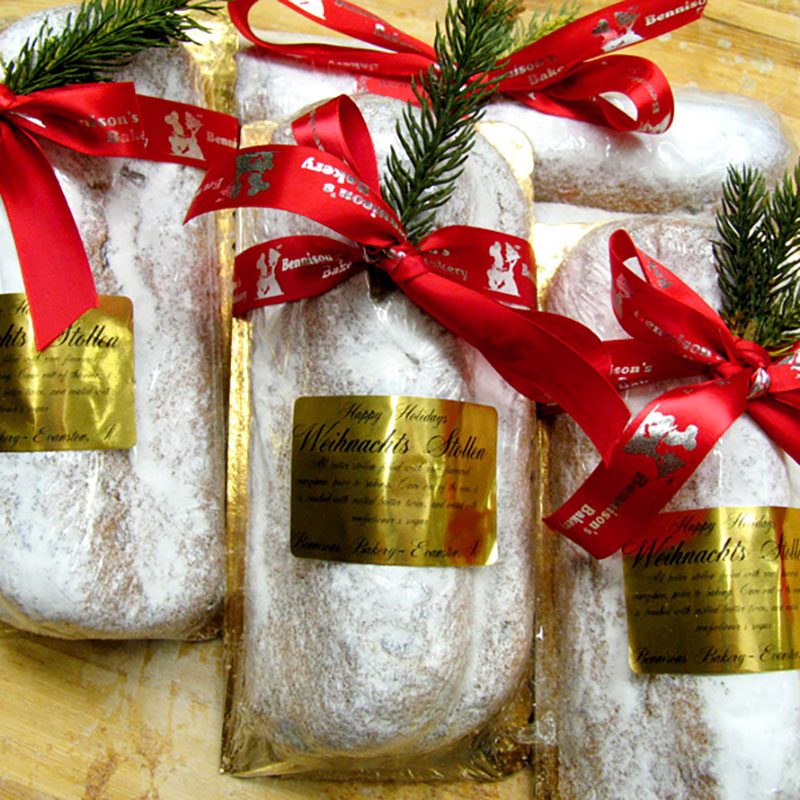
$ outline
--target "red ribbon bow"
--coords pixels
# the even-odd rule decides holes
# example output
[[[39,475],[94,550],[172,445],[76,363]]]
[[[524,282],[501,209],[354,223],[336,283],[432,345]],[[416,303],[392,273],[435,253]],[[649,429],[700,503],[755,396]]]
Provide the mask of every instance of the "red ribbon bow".
[[[635,43],[654,38],[698,19],[705,9],[706,0],[640,0],[636,2],[624,1],[580,18],[512,54],[501,71],[506,75],[498,90],[522,104],[548,114],[585,121],[623,131],[662,132],[670,126],[675,106],[668,81],[656,64],[640,57],[607,54]],[[229,0],[229,14],[240,32],[264,52],[325,68],[342,70],[356,75],[363,90],[414,101],[409,80],[436,63],[433,49],[358,6],[338,0],[278,0],[318,24],[383,49],[379,50],[324,44],[279,45],[262,39],[249,27],[248,14],[258,0]],[[616,94],[626,96],[636,109],[636,117],[630,117],[608,97]]]
[[[415,247],[408,241],[398,218],[381,196],[373,144],[363,118],[352,100],[341,96],[293,123],[296,146],[276,145],[248,148],[212,164],[186,218],[221,208],[246,207],[277,208],[301,214],[331,228],[357,244],[344,243],[321,236],[290,236],[261,244],[237,256],[235,310],[238,314],[257,306],[314,296],[325,292],[371,262],[388,272],[406,295],[450,331],[476,347],[513,387],[530,398],[551,397],[580,422],[602,453],[608,453],[630,413],[607,377],[611,361],[598,339],[584,326],[562,317],[530,310],[535,298],[532,284],[524,291],[533,257],[527,241],[492,231],[457,225],[436,231]],[[490,255],[489,267],[474,268],[481,254]],[[497,302],[498,295],[512,301],[517,309]],[[507,272],[514,272],[514,292]]]
[[[96,156],[131,157],[201,166],[206,164],[206,155],[236,146],[238,122],[231,116],[193,106],[136,94],[133,83],[123,82],[66,86],[18,96],[0,84],[0,192],[16,244],[38,349],[43,349],[84,312],[97,305],[97,295],[83,243],[50,162],[39,143],[39,136],[81,153]]]
[[[651,402],[630,422],[606,463],[599,466],[570,499],[546,520],[550,527],[572,539],[599,559],[647,535],[646,524],[677,492],[734,421],[745,412],[760,425],[772,441],[800,462],[800,359],[795,352],[776,363],[760,345],[734,336],[714,310],[670,271],[636,247],[625,231],[616,231],[609,242],[613,283],[612,293],[615,315],[634,341],[625,340],[634,355],[639,344],[660,349],[673,362],[677,355],[690,367],[682,373],[712,375],[703,382],[669,390]],[[626,259],[636,257],[647,280],[642,280],[624,265]]]

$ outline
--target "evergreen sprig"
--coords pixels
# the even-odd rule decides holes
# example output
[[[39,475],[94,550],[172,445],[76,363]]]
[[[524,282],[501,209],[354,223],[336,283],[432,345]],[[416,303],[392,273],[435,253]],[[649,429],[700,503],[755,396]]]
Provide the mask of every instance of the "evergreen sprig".
[[[0,61],[0,81],[16,94],[27,94],[44,89],[79,83],[88,83],[109,80],[113,71],[128,64],[135,54],[146,48],[168,46],[174,43],[191,41],[190,33],[194,30],[206,30],[188,11],[214,12],[218,6],[211,0],[91,0],[86,0],[79,8],[67,16],[64,29],[56,34],[48,24],[36,35],[26,40],[17,57],[7,64]]]
[[[800,336],[800,161],[791,174],[787,172],[771,194],[767,189],[765,179],[756,169],[730,167],[724,188],[722,204],[716,219],[719,240],[714,242],[714,252],[722,298],[721,316],[734,334],[758,343],[775,356],[787,351]]]
[[[419,114],[408,106],[397,125],[401,153],[393,147],[388,158],[384,195],[398,214],[411,242],[418,242],[432,229],[435,213],[450,197],[474,142],[475,126],[492,94],[496,91],[499,78],[490,74],[510,45],[517,5],[516,0],[452,0],[447,9],[443,29],[437,24],[434,46],[439,69],[431,68],[411,85],[420,106]]]
[[[513,40],[511,51],[520,49],[541,39],[558,29],[574,21],[579,15],[580,7],[578,0],[565,0],[556,13],[551,7],[542,12],[535,12],[527,21],[521,18],[517,20],[512,34]]]

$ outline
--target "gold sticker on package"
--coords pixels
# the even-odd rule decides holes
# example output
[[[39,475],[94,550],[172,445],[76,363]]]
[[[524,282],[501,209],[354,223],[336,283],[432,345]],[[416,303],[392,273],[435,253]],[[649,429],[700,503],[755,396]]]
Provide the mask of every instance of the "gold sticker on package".
[[[641,673],[737,674],[800,668],[800,509],[772,507],[737,507],[675,512],[658,515],[651,537],[626,549],[623,556],[631,667]]]
[[[127,297],[99,296],[99,307],[88,311],[72,324],[42,352],[35,349],[28,304],[24,294],[0,294],[0,451],[16,452],[131,448],[135,443],[132,303]]]
[[[372,564],[418,566],[481,566],[496,560],[496,464],[497,414],[492,407],[458,401],[395,396],[299,397],[294,407],[291,502],[291,553],[299,557]]]

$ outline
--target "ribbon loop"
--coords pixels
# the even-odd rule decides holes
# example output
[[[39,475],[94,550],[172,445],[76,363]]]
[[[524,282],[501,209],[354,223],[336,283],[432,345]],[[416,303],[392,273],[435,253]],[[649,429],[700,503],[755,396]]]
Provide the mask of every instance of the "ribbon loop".
[[[17,95],[0,83],[0,195],[3,199],[18,254],[30,309],[36,347],[43,350],[79,316],[97,303],[95,286],[83,243],[54,171],[38,141],[39,136],[69,149],[91,156],[128,157],[206,167],[208,155],[237,146],[238,121],[228,114],[137,94],[132,82],[78,84]],[[53,241],[59,250],[54,258]]]
[[[608,54],[636,43],[657,37],[697,20],[705,10],[706,0],[695,0],[676,7],[675,0],[641,0],[635,4],[625,0],[579,18],[511,54],[496,76],[504,75],[498,89],[516,101],[544,113],[580,120],[622,131],[663,132],[671,124],[674,106],[669,82],[657,65],[643,58]],[[410,81],[435,63],[435,50],[392,26],[384,20],[351,3],[338,0],[315,0],[314,4],[290,0],[279,1],[316,23],[374,46],[370,48],[328,44],[277,44],[258,37],[248,22],[249,11],[259,0],[228,0],[228,10],[237,29],[263,52],[327,69],[337,69],[354,75],[360,89],[412,101]],[[632,117],[619,109],[608,97],[623,94],[637,111]]]

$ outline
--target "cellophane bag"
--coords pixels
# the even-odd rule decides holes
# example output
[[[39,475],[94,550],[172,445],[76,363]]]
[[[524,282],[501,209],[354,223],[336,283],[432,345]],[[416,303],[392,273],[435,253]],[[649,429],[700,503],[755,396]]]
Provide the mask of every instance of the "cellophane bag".
[[[547,531],[542,532],[537,583],[544,599],[538,607],[544,636],[537,663],[543,691],[539,723],[537,783],[543,796],[612,798],[623,797],[715,798],[796,797],[800,789],[796,760],[800,754],[800,675],[795,648],[780,646],[787,618],[776,611],[797,583],[797,546],[791,547],[798,483],[797,466],[747,415],[735,422],[659,516],[673,521],[669,532],[691,536],[655,560],[660,551],[644,547],[597,561],[566,539]],[[548,290],[547,309],[577,318],[605,339],[626,337],[612,311],[607,239],[618,226],[628,231],[638,247],[669,268],[717,309],[720,301],[710,240],[716,236],[713,223],[665,217],[633,219],[593,229],[567,254]],[[599,458],[586,438],[568,419],[559,418],[549,427],[549,510],[565,502],[595,467]],[[668,388],[689,382],[685,380],[640,386],[625,393],[634,414]],[[785,519],[785,551],[781,546],[764,521]]]
[[[222,769],[243,776],[300,774],[312,777],[415,780],[502,777],[527,763],[530,750],[532,606],[530,477],[534,456],[529,402],[505,384],[477,351],[455,338],[396,289],[379,294],[363,272],[318,298],[256,309],[235,326],[229,474],[230,554],[226,633],[228,680]],[[362,516],[355,470],[371,469],[374,485],[387,485],[385,510],[365,514],[412,516],[422,523],[431,509],[425,489],[392,483],[408,464],[384,452],[401,435],[403,415],[422,426],[469,407],[490,427],[496,412],[497,561],[485,566],[446,566],[448,552],[430,552],[424,523],[411,543],[422,566],[398,565],[395,545],[370,533],[354,549],[383,563],[347,563],[327,558],[349,534],[344,526],[323,542],[323,519],[343,503],[347,517]],[[503,157],[480,137],[453,197],[440,214],[439,223],[476,224],[529,238],[529,199]],[[335,448],[309,471],[292,476],[298,436],[320,420],[347,419],[346,436],[355,437],[391,407],[397,428],[371,434],[383,453],[346,466]],[[286,234],[332,233],[303,218],[281,211],[245,210],[240,214],[239,249]],[[394,127],[402,106],[396,102],[372,97],[359,100],[381,164],[396,136]],[[292,555],[294,517],[305,519],[305,543],[318,558]],[[514,133],[517,158],[531,159],[528,145]],[[285,125],[272,141],[292,141]],[[313,423],[298,415],[310,403]],[[251,130],[248,143],[264,142]],[[491,264],[489,253],[474,256]]]
[[[99,294],[129,298],[134,308],[126,326],[133,329],[133,373],[136,441],[132,448],[0,453],[5,490],[0,505],[0,621],[26,631],[66,638],[207,638],[219,632],[224,591],[224,512],[225,428],[223,375],[226,317],[220,279],[220,232],[212,216],[183,225],[183,217],[201,177],[201,171],[188,166],[131,159],[90,157],[43,141],[85,246]],[[190,104],[228,110],[232,93],[231,61],[236,42],[229,23],[205,19],[211,27],[202,44],[143,52],[115,78],[134,81],[138,92]],[[7,61],[46,24],[60,32],[75,7],[27,16],[0,34],[0,52]],[[5,293],[23,292],[19,264],[5,213],[0,204],[0,290]],[[80,319],[56,345],[113,343],[108,331]],[[54,369],[50,394],[94,392],[100,379],[84,361],[85,383],[67,389]],[[192,127],[192,119],[175,117],[173,123],[189,148],[193,137],[206,135]],[[51,348],[29,358],[39,373],[56,358]],[[58,259],[58,241],[52,241],[53,258]]]

